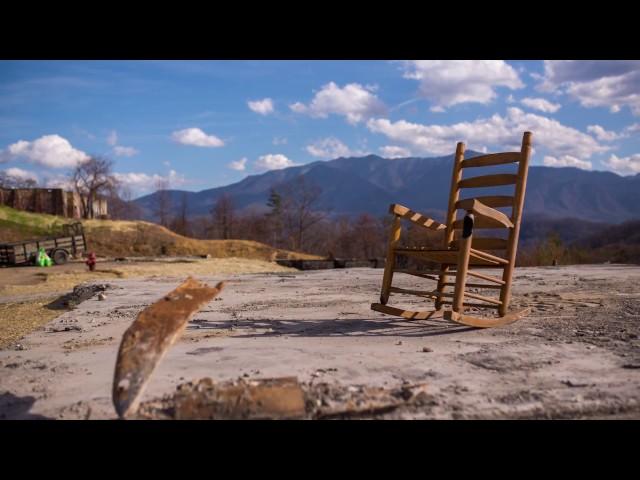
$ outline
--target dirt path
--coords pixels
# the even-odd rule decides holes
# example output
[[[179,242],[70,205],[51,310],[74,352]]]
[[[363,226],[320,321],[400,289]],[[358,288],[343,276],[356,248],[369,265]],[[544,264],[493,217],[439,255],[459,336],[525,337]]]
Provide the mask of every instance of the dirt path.
[[[150,400],[172,392],[179,384],[209,376],[216,381],[292,376],[310,384],[324,382],[341,386],[364,385],[394,388],[404,384],[427,384],[419,404],[407,405],[379,415],[388,418],[640,418],[640,267],[607,265],[518,269],[514,287],[514,304],[533,306],[533,314],[517,323],[500,329],[479,330],[432,321],[402,321],[369,310],[369,304],[377,299],[382,269],[350,269],[297,273],[198,276],[208,282],[229,280],[220,301],[214,301],[191,322],[182,340],[173,347],[156,371],[142,400]],[[47,331],[36,331],[21,341],[25,351],[0,350],[0,416],[7,418],[115,418],[109,392],[120,337],[141,309],[178,285],[180,279],[157,277],[145,280],[113,279],[105,301],[91,298],[47,325]],[[424,287],[420,279],[398,274],[398,285],[407,288]],[[398,304],[415,308],[420,302],[412,299],[402,303]]]

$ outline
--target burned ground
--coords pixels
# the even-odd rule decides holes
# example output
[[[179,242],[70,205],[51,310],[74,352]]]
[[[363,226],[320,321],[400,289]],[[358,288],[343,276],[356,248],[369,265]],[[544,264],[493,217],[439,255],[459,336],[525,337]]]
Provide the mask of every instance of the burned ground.
[[[533,306],[531,315],[507,327],[483,330],[436,321],[411,321],[389,317],[369,310],[369,304],[377,300],[382,270],[365,268],[297,273],[283,272],[227,276],[198,276],[209,283],[228,279],[226,290],[193,318],[181,340],[171,349],[154,374],[142,399],[141,413],[150,418],[169,418],[179,396],[204,381],[206,385],[221,385],[295,376],[306,398],[305,418],[640,418],[640,267],[604,265],[571,267],[518,268],[514,283],[514,307]],[[143,279],[109,279],[110,288],[104,301],[92,297],[20,341],[23,350],[16,350],[14,343],[0,352],[0,392],[7,401],[0,402],[1,413],[6,418],[115,418],[110,395],[116,354],[121,336],[140,311],[180,283],[184,277],[159,277]],[[427,306],[420,300],[395,296],[390,303],[413,309]],[[423,280],[398,274],[398,285],[404,288],[424,287]]]

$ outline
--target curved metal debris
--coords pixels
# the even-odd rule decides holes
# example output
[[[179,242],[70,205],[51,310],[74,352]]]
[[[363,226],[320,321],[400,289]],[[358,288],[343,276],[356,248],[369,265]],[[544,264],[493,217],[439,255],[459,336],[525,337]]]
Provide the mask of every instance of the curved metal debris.
[[[215,287],[211,287],[189,276],[186,281],[170,293],[141,312],[124,334],[119,350],[115,368],[112,396],[115,409],[121,419],[136,410],[142,393],[153,371],[169,348],[182,334],[190,318],[209,302],[218,295],[224,286],[223,282],[218,283]]]
[[[235,380],[216,382],[209,377],[179,385],[176,391],[162,397],[143,402],[135,414],[138,419],[189,420],[290,419],[376,418],[402,408],[407,409],[434,404],[435,397],[429,393],[427,384],[405,384],[391,388],[362,385],[343,385],[336,383],[326,383],[300,382],[294,377],[251,379],[241,377]]]

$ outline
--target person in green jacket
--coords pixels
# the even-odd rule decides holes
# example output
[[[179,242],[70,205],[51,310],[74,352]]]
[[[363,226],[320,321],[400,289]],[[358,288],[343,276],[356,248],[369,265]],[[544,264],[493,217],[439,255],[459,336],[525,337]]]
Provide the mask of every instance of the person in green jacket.
[[[36,262],[40,267],[48,267],[52,265],[52,261],[51,259],[47,254],[44,248],[45,247],[40,247],[39,250]]]

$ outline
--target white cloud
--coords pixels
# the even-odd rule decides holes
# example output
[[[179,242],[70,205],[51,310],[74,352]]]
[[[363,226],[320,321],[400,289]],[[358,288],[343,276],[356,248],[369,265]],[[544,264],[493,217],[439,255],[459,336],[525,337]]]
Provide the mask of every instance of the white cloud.
[[[379,149],[383,156],[387,158],[398,158],[407,157],[411,156],[411,151],[406,148],[398,146],[384,146]]]
[[[338,139],[334,137],[329,137],[317,141],[311,144],[306,147],[307,152],[316,157],[328,159],[334,159],[340,157],[359,156],[365,153],[361,151],[353,151]]]
[[[429,100],[432,104],[431,111],[441,111],[445,108],[458,104],[469,102],[487,104],[496,97],[495,87],[506,87],[513,90],[523,88],[524,85],[515,69],[502,60],[418,60],[402,62],[405,78],[419,81],[419,92],[421,96]]]
[[[554,113],[558,111],[561,107],[561,105],[557,103],[552,103],[545,99],[541,98],[536,98],[526,97],[521,100],[521,104],[522,104],[530,108],[538,110],[547,113]]]
[[[332,81],[322,87],[316,94],[309,105],[305,105],[299,102],[289,105],[290,109],[297,113],[307,114],[312,117],[319,118],[327,118],[329,114],[343,115],[350,124],[355,124],[372,116],[386,113],[386,107],[371,91],[372,87],[364,87],[357,83],[350,83],[341,88]]]
[[[296,113],[305,113],[307,112],[307,108],[303,103],[299,102],[296,102],[290,105],[289,104],[290,109]]]
[[[129,173],[113,173],[117,181],[128,186],[139,187],[137,188],[148,186],[146,187],[152,188],[152,186],[156,181],[165,178],[157,174],[151,175],[144,173],[127,172]]]
[[[624,135],[617,134],[616,132],[610,131],[605,130],[602,126],[598,125],[591,125],[587,127],[587,131],[595,135],[596,138],[601,141],[612,141],[620,138]]]
[[[613,154],[612,154],[610,158],[604,161],[603,163],[614,171],[620,174],[636,174],[640,173],[640,154],[636,154],[626,157],[620,158]]]
[[[107,139],[107,144],[111,146],[115,146],[117,144],[118,140],[118,136],[116,131],[114,130],[112,130],[108,136]]]
[[[282,145],[287,144],[288,141],[286,137],[278,138],[280,137],[274,137],[272,142],[274,146],[275,145]]]
[[[47,174],[41,184],[49,188],[61,188],[67,191],[71,191],[75,188],[69,177],[64,175],[56,174],[55,175]]]
[[[556,167],[574,167],[586,170],[591,170],[593,164],[589,161],[584,161],[569,155],[565,155],[558,158],[551,156],[545,156],[543,162],[545,166]]]
[[[27,141],[21,140],[8,146],[6,150],[0,152],[0,163],[18,159],[24,159],[32,163],[52,168],[71,168],[89,159],[89,157],[86,153],[72,147],[68,140],[58,135],[57,134],[43,136],[33,141]]]
[[[515,103],[516,100],[512,94],[509,94],[507,98],[506,97],[506,102],[510,104]]]
[[[249,108],[253,111],[259,114],[263,115],[267,115],[273,112],[274,110],[273,102],[271,98],[265,98],[261,100],[249,101],[247,103]]]
[[[234,170],[240,171],[244,171],[246,168],[247,159],[248,158],[244,157],[240,159],[239,160],[230,162],[228,165],[228,167]]]
[[[110,146],[114,147],[113,150],[114,155],[119,156],[123,156],[128,157],[133,156],[139,153],[139,151],[133,147],[118,145],[118,135],[116,131],[112,130],[107,138],[107,142]]]
[[[37,174],[33,172],[24,170],[16,167],[12,167],[3,171],[3,173],[10,177],[22,180],[26,180],[31,179],[37,182],[38,178]]]
[[[254,163],[255,167],[261,170],[276,170],[285,168],[297,165],[289,159],[284,155],[280,154],[268,154],[259,157],[259,159]]]
[[[622,107],[628,107],[634,115],[640,115],[640,61],[636,60],[619,61],[615,60],[598,60],[592,61],[578,60],[560,61],[545,61],[544,75],[537,87],[541,91],[557,91],[564,93],[577,100],[583,107],[606,107],[613,113],[619,112]]]
[[[224,146],[224,142],[214,135],[209,135],[198,128],[188,128],[182,130],[176,131],[172,133],[172,139],[178,143],[188,145],[203,147],[220,147]]]
[[[184,175],[179,173],[172,169],[167,176],[164,177],[168,180],[169,180],[170,185],[176,186],[180,186],[185,184],[188,183],[187,180]]]
[[[624,130],[625,134],[637,132],[640,132],[640,123],[634,123],[634,124],[627,126]]]
[[[393,122],[387,119],[372,119],[366,124],[370,131],[383,134],[393,141],[401,144],[416,152],[431,154],[448,154],[453,152],[458,141],[464,141],[469,149],[480,150],[484,145],[494,147],[498,150],[519,150],[523,132],[532,131],[534,135],[534,145],[553,156],[574,155],[583,158],[588,158],[593,154],[608,151],[610,147],[601,145],[593,137],[574,128],[563,125],[556,120],[531,113],[526,113],[515,107],[509,107],[505,116],[495,114],[489,118],[482,118],[472,122],[463,122],[451,125],[425,125],[408,122],[404,120]]]
[[[160,181],[166,180],[172,188],[183,185],[187,182],[184,176],[174,170],[170,170],[168,175],[151,174],[131,172],[127,173],[113,173],[117,181],[137,191],[150,191],[155,189],[155,185]]]
[[[114,148],[114,154],[117,156],[124,156],[128,157],[133,156],[139,153],[140,152],[136,149],[132,147],[129,147],[117,145]]]

